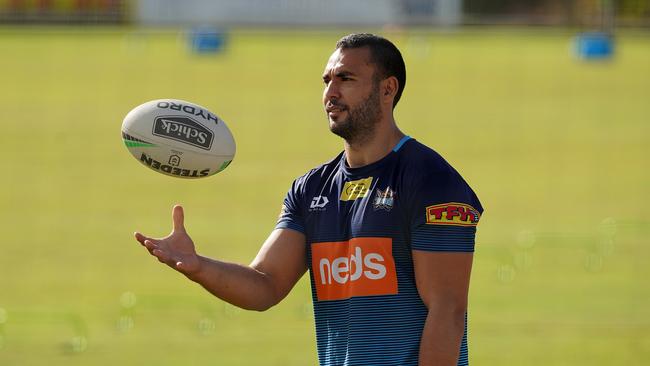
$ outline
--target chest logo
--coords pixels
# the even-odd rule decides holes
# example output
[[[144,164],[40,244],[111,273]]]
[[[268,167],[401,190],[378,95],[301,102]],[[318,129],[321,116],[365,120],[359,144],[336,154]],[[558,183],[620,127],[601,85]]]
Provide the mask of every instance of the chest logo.
[[[370,190],[373,178],[374,177],[368,177],[368,178],[346,182],[343,187],[340,198],[341,201],[353,201],[359,198],[362,198],[367,196]]]
[[[394,202],[396,195],[394,191],[388,186],[385,190],[381,190],[377,189],[375,196],[373,200],[373,206],[375,210],[382,210],[389,211],[393,208]]]
[[[329,199],[325,196],[314,196],[312,200],[310,206],[310,211],[323,211],[325,210],[325,206],[329,203]]]
[[[426,207],[426,223],[436,225],[468,226],[477,226],[480,216],[479,212],[470,205],[462,203],[450,202],[452,203],[445,203]]]
[[[376,296],[398,294],[396,268],[392,253],[392,238],[386,238],[368,237],[366,238],[356,238],[341,242],[327,242],[315,243],[311,245],[312,257],[311,270],[313,275],[318,301],[338,300],[361,296]]]

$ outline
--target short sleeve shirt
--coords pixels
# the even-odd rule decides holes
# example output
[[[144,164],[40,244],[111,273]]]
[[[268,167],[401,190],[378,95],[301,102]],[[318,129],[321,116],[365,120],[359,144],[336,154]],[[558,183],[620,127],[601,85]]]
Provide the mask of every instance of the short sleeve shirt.
[[[284,201],[283,209],[276,227],[295,230],[305,234],[316,329],[318,357],[322,366],[337,365],[417,365],[420,339],[428,312],[416,289],[412,255],[412,250],[447,252],[473,252],[476,227],[483,209],[476,195],[459,174],[437,152],[406,136],[387,156],[376,162],[360,168],[348,168],[344,153],[295,180]],[[468,365],[467,326],[461,343],[459,365]]]

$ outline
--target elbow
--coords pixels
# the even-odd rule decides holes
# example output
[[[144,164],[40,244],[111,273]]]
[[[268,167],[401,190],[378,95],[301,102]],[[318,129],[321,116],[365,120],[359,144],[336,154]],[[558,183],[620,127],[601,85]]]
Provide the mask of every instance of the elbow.
[[[466,305],[464,306],[459,306],[452,309],[452,316],[453,322],[456,327],[462,330],[465,326],[466,316],[467,311],[467,307]]]
[[[441,301],[426,301],[425,304],[430,314],[443,315],[452,319],[456,322],[462,323],[464,326],[465,316],[467,309],[467,303],[466,299],[451,299],[453,300]]]
[[[268,302],[261,302],[253,304],[250,304],[250,306],[244,308],[247,310],[261,312],[267,311],[268,310],[278,303],[274,302],[271,302],[267,301]]]
[[[268,310],[280,302],[282,298],[271,288],[267,288],[268,291],[262,291],[262,293],[257,294],[253,300],[245,304],[241,307],[247,310],[255,311],[259,312],[263,312]]]
[[[277,286],[272,277],[267,274],[263,274],[263,282],[262,283],[263,285],[258,288],[258,292],[255,296],[255,302],[249,310],[261,312],[268,310],[279,303],[286,295],[286,293],[283,293]]]
[[[253,305],[249,306],[246,306],[242,307],[244,310],[260,312],[263,312],[269,309],[271,307],[269,306],[264,306]]]
[[[261,307],[257,307],[250,310],[258,312],[262,312],[266,311],[272,307],[273,306],[263,306]]]
[[[467,311],[467,304],[468,303],[465,302],[461,303],[456,303],[451,305],[451,310],[452,314],[456,317],[465,318],[465,315]]]
[[[465,317],[467,309],[466,305],[464,306],[460,304],[450,304],[449,306],[443,307],[438,315],[447,316],[455,326],[461,328],[465,327]]]
[[[458,303],[454,302],[449,302],[445,303],[435,303],[428,306],[428,318],[434,323],[449,330],[451,332],[456,335],[461,335],[465,326],[467,305],[461,302]]]
[[[231,303],[231,304],[244,310],[251,311],[263,312],[271,308],[274,304],[259,302],[251,302],[249,303]]]

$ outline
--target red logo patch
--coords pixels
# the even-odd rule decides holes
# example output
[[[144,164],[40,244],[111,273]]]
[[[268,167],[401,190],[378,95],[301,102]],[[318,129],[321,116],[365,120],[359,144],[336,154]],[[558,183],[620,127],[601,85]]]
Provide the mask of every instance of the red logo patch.
[[[445,203],[426,207],[426,223],[436,225],[468,226],[476,226],[480,218],[479,212],[471,206],[466,204],[460,203],[453,202],[449,203]]]

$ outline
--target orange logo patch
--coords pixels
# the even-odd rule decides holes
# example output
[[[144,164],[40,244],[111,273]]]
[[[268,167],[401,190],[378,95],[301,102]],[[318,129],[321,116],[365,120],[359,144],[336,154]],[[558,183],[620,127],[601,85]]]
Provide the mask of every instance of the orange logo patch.
[[[348,241],[315,243],[311,245],[312,255],[312,270],[316,287],[318,301],[347,299],[352,297],[363,296],[389,295],[398,293],[397,278],[394,260],[392,254],[392,238],[369,238],[353,238]]]
[[[480,218],[479,212],[471,206],[466,204],[460,203],[453,202],[436,205],[426,207],[426,224],[442,225],[465,226],[476,226]]]

